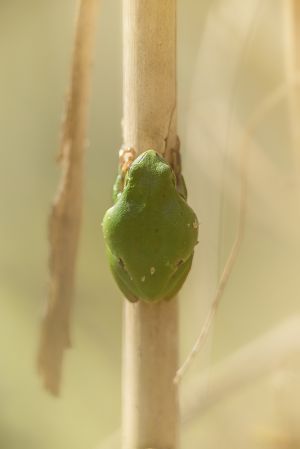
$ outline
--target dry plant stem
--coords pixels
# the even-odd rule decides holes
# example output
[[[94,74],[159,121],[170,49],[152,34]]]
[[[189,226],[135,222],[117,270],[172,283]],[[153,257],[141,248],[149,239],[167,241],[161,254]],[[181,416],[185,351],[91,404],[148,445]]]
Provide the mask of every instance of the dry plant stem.
[[[239,212],[239,220],[237,234],[224,268],[220,280],[214,299],[201,329],[200,333],[191,350],[184,362],[177,372],[174,381],[176,383],[180,382],[182,378],[191,365],[193,360],[202,347],[205,342],[227,283],[237,258],[244,234],[246,210],[247,188],[247,159],[249,147],[251,143],[251,137],[253,133],[269,112],[281,101],[286,98],[291,87],[299,85],[300,80],[295,77],[290,83],[285,83],[274,90],[259,104],[250,117],[245,127],[245,131],[239,148],[241,149],[240,172],[240,182],[241,186]]]
[[[49,269],[49,291],[45,314],[42,323],[40,343],[38,355],[38,368],[45,387],[56,396],[59,392],[63,351],[70,346],[69,330],[71,309],[73,300],[75,266],[80,226],[82,206],[83,174],[83,160],[86,141],[87,111],[90,87],[91,63],[96,21],[96,12],[98,0],[81,0],[79,4],[70,85],[62,131],[62,137],[59,158],[62,168],[62,173],[57,193],[54,200],[49,219],[49,240],[50,246]]]
[[[300,158],[299,148],[300,144],[300,129],[299,125],[300,115],[300,99],[299,86],[296,86],[294,82],[295,78],[300,71],[300,4],[298,0],[287,0],[282,3],[283,11],[283,16],[285,21],[284,25],[285,47],[284,45],[285,57],[286,79],[287,83],[290,87],[288,94],[289,122],[291,129],[291,137],[294,162],[295,176],[296,185],[299,187],[299,180]]]
[[[264,376],[268,375],[284,368],[290,361],[294,361],[300,357],[300,317],[297,316],[289,319],[275,328],[243,347],[223,362],[219,363],[214,369],[209,378],[209,383],[206,375],[200,376],[198,381],[194,384],[192,388],[186,388],[182,404],[182,423],[188,423],[193,419],[204,413],[212,407],[230,395],[236,392]]]
[[[241,184],[238,228],[236,237],[223,270],[215,296],[200,333],[191,351],[182,365],[175,375],[174,383],[179,383],[204,343],[207,337],[223,293],[235,263],[238,256],[244,233],[246,205],[246,187],[247,187],[245,170],[246,166],[246,152],[244,151],[241,158],[240,169]]]
[[[124,302],[123,393],[123,416],[122,449],[175,449],[177,445],[178,412],[177,389],[172,380],[177,368],[178,335],[177,298],[165,302],[150,304],[140,301],[133,304],[126,300]],[[176,0],[151,0],[123,0],[124,104],[123,130],[125,147],[134,147],[139,153],[152,148],[168,157],[176,141]]]
[[[177,316],[177,299],[152,305],[141,302],[132,305],[126,301],[124,315],[124,327],[123,372],[124,376],[123,385],[123,448],[161,449],[176,448],[177,438],[177,422],[178,418],[177,403],[177,393],[172,381],[176,369],[177,355],[177,333],[178,329]]]

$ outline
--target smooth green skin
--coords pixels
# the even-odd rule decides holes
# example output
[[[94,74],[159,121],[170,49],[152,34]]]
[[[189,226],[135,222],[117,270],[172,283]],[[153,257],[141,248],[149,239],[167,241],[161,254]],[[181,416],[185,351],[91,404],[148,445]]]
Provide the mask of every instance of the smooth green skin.
[[[192,264],[194,250],[198,237],[198,221],[194,212],[187,204],[182,192],[186,190],[181,186],[176,187],[176,180],[172,169],[167,162],[163,159],[153,150],[147,150],[134,161],[126,174],[123,191],[117,194],[120,178],[118,177],[114,188],[115,204],[106,213],[103,220],[103,232],[112,273],[119,287],[127,299],[133,302],[139,299],[150,302],[173,298],[179,290],[184,282]]]

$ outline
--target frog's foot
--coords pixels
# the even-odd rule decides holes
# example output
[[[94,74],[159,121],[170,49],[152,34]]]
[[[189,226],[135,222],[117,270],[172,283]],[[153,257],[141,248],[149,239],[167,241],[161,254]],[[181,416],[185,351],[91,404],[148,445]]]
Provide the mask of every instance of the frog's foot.
[[[137,154],[137,151],[132,147],[128,147],[126,148],[124,147],[119,150],[119,160],[120,172],[124,174],[125,175],[130,167],[132,163],[136,158]]]

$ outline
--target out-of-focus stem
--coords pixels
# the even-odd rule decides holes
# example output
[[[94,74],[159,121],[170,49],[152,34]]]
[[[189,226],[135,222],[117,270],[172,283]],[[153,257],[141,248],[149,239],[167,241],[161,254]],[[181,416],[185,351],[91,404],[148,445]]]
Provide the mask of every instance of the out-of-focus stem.
[[[299,189],[300,184],[299,180],[300,160],[300,95],[299,84],[295,83],[295,79],[299,78],[300,68],[300,4],[298,0],[286,0],[282,3],[283,7],[284,27],[284,38],[285,66],[286,70],[285,71],[287,83],[290,86],[288,98],[289,116],[289,120],[291,132],[292,149],[294,166],[294,176],[297,188]]]

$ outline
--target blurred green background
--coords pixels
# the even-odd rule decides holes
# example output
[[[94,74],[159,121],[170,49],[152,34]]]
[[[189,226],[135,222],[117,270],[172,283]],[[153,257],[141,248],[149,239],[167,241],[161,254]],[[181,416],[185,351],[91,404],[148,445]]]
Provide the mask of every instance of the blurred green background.
[[[90,145],[86,155],[85,204],[79,254],[75,309],[73,319],[73,348],[65,357],[62,396],[56,400],[44,392],[35,369],[35,361],[41,313],[47,290],[47,217],[59,176],[59,170],[54,163],[59,144],[60,123],[69,72],[75,2],[70,0],[49,2],[0,0],[1,101],[0,106],[0,380],[0,449],[74,449],[93,448],[120,426],[122,298],[113,281],[106,263],[100,223],[106,209],[111,203],[111,190],[117,168],[117,151],[121,144],[122,90],[121,31],[121,1],[101,1],[94,71],[89,137]],[[242,137],[253,112],[268,94],[285,80],[284,0],[255,2],[178,0],[178,60],[179,132],[182,144],[184,171],[190,193],[189,198],[201,221],[200,240],[192,272],[181,293],[181,356],[188,352],[199,331],[236,230],[238,207],[239,179],[236,162],[240,153]],[[205,367],[211,366],[244,344],[288,317],[299,313],[299,257],[300,253],[298,176],[291,146],[288,102],[283,98],[258,124],[249,146],[247,222],[245,236],[238,262],[227,287],[211,339],[185,380],[183,387]],[[205,441],[205,447],[233,448],[248,447],[235,433],[234,416],[244,414],[252,430],[272,425],[272,395],[263,384],[232,399],[232,404],[197,421],[184,437],[185,447],[198,448],[201,441]],[[249,447],[268,447],[258,438]],[[232,416],[228,427],[224,416]],[[215,437],[207,437],[211,429]]]

